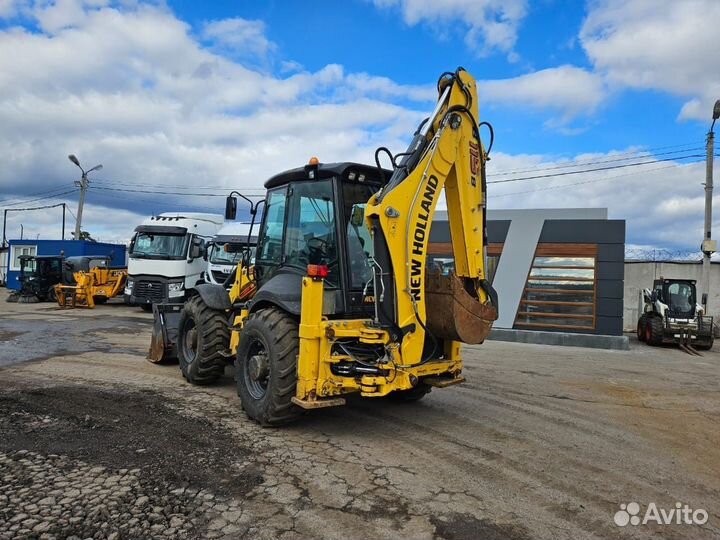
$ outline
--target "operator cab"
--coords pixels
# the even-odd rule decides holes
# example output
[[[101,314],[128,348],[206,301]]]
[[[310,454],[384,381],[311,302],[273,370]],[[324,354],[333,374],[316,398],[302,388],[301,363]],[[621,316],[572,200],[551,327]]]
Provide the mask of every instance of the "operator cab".
[[[391,176],[391,171],[381,171],[376,167],[354,163],[320,164],[311,160],[311,164],[276,175],[266,182],[267,195],[264,215],[259,231],[254,270],[254,275],[259,289],[252,302],[256,304],[265,300],[282,306],[291,313],[300,314],[301,279],[308,274],[308,265],[320,268],[325,280],[325,294],[323,311],[326,316],[370,313],[373,308],[372,267],[373,243],[364,221],[365,206],[374,193],[378,191],[383,183],[381,175]]]
[[[695,280],[664,279],[655,280],[653,291],[657,299],[668,306],[668,316],[672,318],[691,319],[695,317],[696,305],[696,284]]]

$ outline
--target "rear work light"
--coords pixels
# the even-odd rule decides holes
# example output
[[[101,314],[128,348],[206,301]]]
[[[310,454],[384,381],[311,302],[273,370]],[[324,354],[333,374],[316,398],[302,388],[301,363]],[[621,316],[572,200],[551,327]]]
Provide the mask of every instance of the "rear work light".
[[[317,265],[311,264],[307,266],[307,276],[315,278],[324,278],[328,277],[329,273],[329,267],[326,265]]]

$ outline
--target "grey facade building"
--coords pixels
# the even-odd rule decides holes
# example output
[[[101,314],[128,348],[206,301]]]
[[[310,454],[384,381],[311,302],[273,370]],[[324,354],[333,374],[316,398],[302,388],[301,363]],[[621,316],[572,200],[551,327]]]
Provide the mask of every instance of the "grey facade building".
[[[488,212],[488,275],[498,293],[500,309],[494,328],[547,332],[620,336],[623,330],[623,300],[625,220],[608,220],[607,209],[580,209],[492,210]],[[446,214],[439,212],[431,230],[430,256],[441,266],[452,264],[451,240]]]

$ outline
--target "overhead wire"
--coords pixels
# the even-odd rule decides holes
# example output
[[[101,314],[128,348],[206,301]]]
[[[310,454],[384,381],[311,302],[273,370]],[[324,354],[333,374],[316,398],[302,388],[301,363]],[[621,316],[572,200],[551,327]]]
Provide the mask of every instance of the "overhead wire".
[[[12,202],[0,201],[0,207],[10,207],[48,199],[55,197],[58,197],[77,191],[77,188],[73,188],[60,193],[53,193],[59,189],[66,189],[66,187],[61,188],[57,188],[49,191],[41,192],[36,193],[38,194],[43,193],[51,193],[42,197],[33,198],[29,199],[15,199],[16,202]]]
[[[675,145],[675,144],[642,149],[638,149],[615,154],[611,155],[613,159],[625,156],[634,156],[640,154],[667,155],[665,152],[656,154],[655,150],[666,150],[670,148],[678,149],[683,147],[694,146],[699,148],[686,148],[674,151],[674,153],[693,151],[697,149],[704,149],[704,146],[699,146],[701,141],[691,142]],[[535,166],[525,168],[494,172],[493,175],[504,175],[529,172],[534,172],[544,170],[544,168]],[[575,162],[576,165],[581,166],[590,165],[598,163],[597,158],[589,158]],[[570,163],[566,166],[573,166]],[[639,158],[644,156],[636,156]]]
[[[497,198],[509,196],[526,194],[544,191],[552,190],[581,185],[596,183],[613,180],[621,178],[639,175],[662,170],[667,170],[675,168],[675,165],[667,165],[667,166],[655,168],[602,178],[571,183],[554,186],[550,186],[517,192],[497,194],[491,195],[491,198]],[[693,163],[700,163],[703,161],[694,161]]]
[[[663,162],[675,161],[693,158],[700,158],[705,157],[704,154],[690,154],[690,155],[643,161],[645,162],[624,164],[602,167],[598,167],[577,171],[568,171],[551,174],[536,175],[523,177],[498,180],[489,180],[487,184],[495,184],[516,182],[563,176],[610,170],[639,166]]]
[[[641,151],[635,152],[633,156],[628,157],[591,161],[570,163],[554,166],[535,168],[530,168],[522,170],[491,172],[492,176],[505,176],[513,174],[518,174],[528,172],[538,172],[588,166],[593,165],[619,162],[643,159],[650,157],[666,155],[703,150],[705,147],[696,147],[682,150],[676,150],[668,152],[653,153],[649,153],[645,151]]]

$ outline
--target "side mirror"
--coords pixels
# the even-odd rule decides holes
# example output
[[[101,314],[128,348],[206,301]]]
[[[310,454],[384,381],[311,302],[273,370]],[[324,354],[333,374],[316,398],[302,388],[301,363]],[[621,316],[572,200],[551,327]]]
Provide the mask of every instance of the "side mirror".
[[[358,205],[353,205],[352,209],[350,221],[352,226],[357,227],[361,226],[364,221],[364,211],[363,207]]]
[[[703,293],[701,297],[701,304],[704,306],[706,306],[708,302],[708,293]]]
[[[208,261],[208,257],[214,243],[215,242],[211,241],[205,244],[205,249],[202,250],[203,252],[202,256],[204,260]]]
[[[656,302],[658,298],[657,295],[657,291],[655,290],[654,289],[651,293],[651,302]]]
[[[225,217],[226,220],[235,220],[237,212],[237,198],[231,195],[226,198]]]
[[[192,242],[190,249],[190,259],[196,259],[204,256],[203,242],[201,238],[197,237],[193,237]]]

